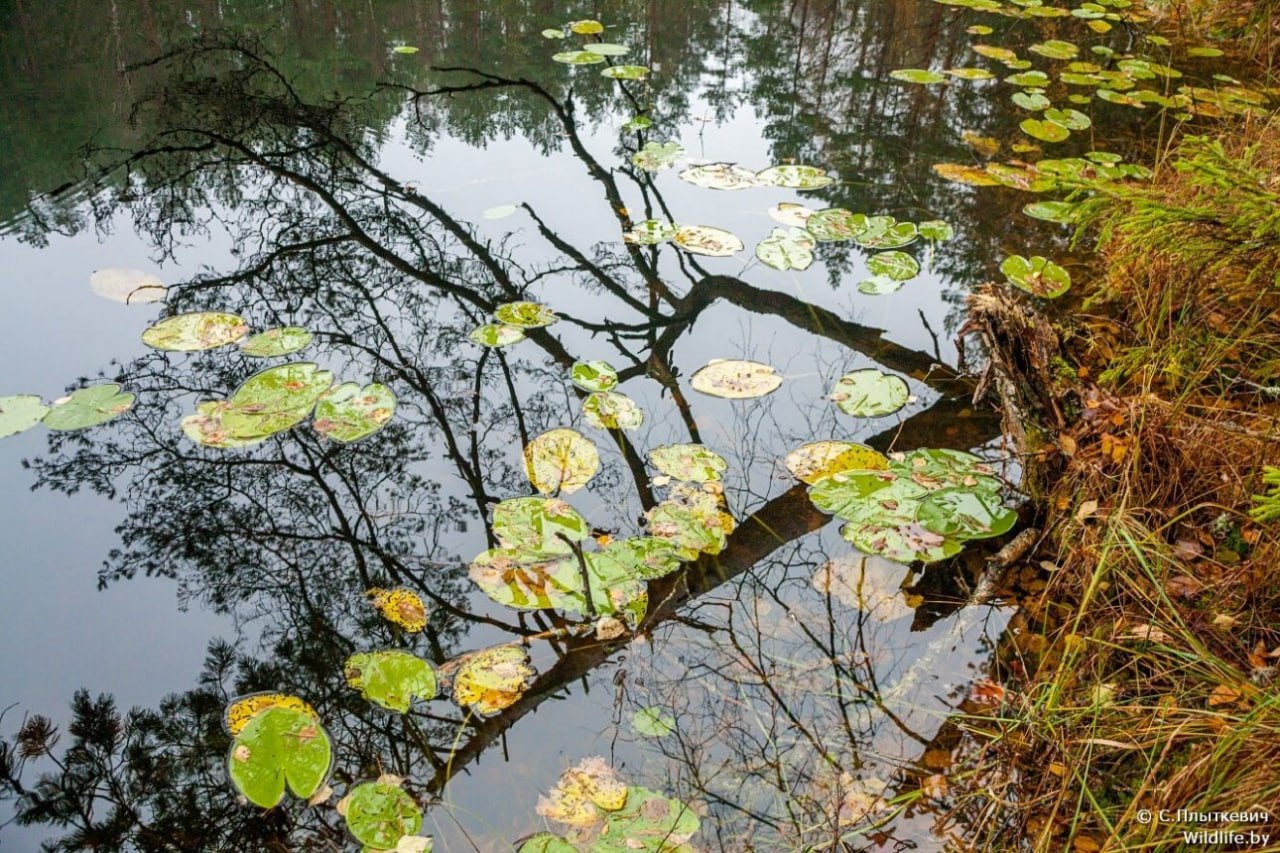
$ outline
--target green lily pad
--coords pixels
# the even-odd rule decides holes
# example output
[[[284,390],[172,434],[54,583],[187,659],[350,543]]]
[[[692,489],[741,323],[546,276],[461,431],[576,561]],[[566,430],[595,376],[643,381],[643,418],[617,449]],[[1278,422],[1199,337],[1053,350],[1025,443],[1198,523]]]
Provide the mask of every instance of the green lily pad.
[[[498,305],[494,313],[495,318],[499,323],[524,329],[544,327],[556,323],[559,318],[551,309],[544,305],[532,302],[522,301]]]
[[[290,326],[266,330],[251,337],[241,343],[241,352],[247,356],[260,358],[284,356],[301,350],[310,344],[313,339],[312,333],[302,327]]]
[[[976,44],[971,46],[975,52],[983,56],[1006,64],[1018,60],[1017,54],[1014,51],[1007,48],[997,46],[982,44]]]
[[[579,542],[586,539],[590,531],[589,525],[581,515],[563,500],[531,496],[510,499],[500,502],[494,509],[492,529],[502,548],[543,553],[570,553],[572,549],[566,541]]]
[[[631,157],[632,164],[645,171],[654,172],[671,167],[686,156],[686,150],[677,142],[670,141],[665,143],[649,142]]]
[[[888,251],[872,255],[867,261],[867,268],[874,276],[884,276],[898,282],[906,281],[916,276],[920,271],[920,267],[917,261],[909,254],[899,251]]]
[[[831,177],[821,168],[805,165],[776,165],[755,173],[758,184],[780,187],[807,190],[822,188],[834,183],[835,179]]]
[[[544,38],[556,40],[561,40],[567,37],[563,29],[548,28],[541,31],[541,34]]]
[[[1011,284],[1033,295],[1044,298],[1058,298],[1069,290],[1071,281],[1069,273],[1060,266],[1041,256],[1025,257],[1014,255],[1008,258],[1002,263],[1000,268]]]
[[[583,402],[583,416],[588,423],[602,429],[614,429],[631,430],[638,429],[643,423],[644,413],[634,401],[622,394],[611,392],[593,392]]]
[[[578,848],[559,836],[549,833],[539,833],[525,840],[518,849],[517,853],[578,853]]]
[[[683,226],[677,230],[674,240],[675,244],[689,253],[713,257],[728,257],[742,250],[745,246],[737,236],[726,230],[709,226]]]
[[[301,799],[308,799],[318,792],[327,779],[332,761],[331,742],[323,727],[309,714],[291,708],[271,707],[253,716],[233,740],[228,757],[229,775],[234,786],[248,801],[262,808],[274,808],[283,799],[286,788]]]
[[[721,480],[723,472],[727,471],[728,463],[723,457],[702,445],[685,443],[663,446],[653,449],[649,455],[650,462],[662,473],[677,480],[701,483]]]
[[[236,342],[249,333],[249,327],[238,315],[214,312],[199,312],[172,316],[162,320],[145,330],[142,335],[143,343],[155,349],[169,351],[197,351],[210,349]]]
[[[1030,217],[1047,221],[1068,224],[1075,222],[1078,204],[1059,201],[1045,201],[1032,203],[1024,206],[1023,212]]]
[[[674,239],[678,228],[669,222],[649,219],[634,223],[632,230],[624,233],[623,238],[624,242],[637,245],[654,245]]]
[[[955,231],[950,224],[942,220],[930,220],[917,223],[917,231],[920,237],[930,241],[938,242],[950,240],[955,237]]]
[[[601,75],[611,79],[622,80],[642,80],[647,78],[651,69],[647,66],[627,64],[612,66],[601,71]]]
[[[1020,127],[1024,133],[1041,141],[1053,143],[1064,141],[1070,136],[1070,132],[1067,128],[1053,122],[1030,118],[1022,121]]]
[[[933,84],[945,82],[947,76],[937,71],[922,69],[899,69],[890,72],[889,76],[894,80],[917,84]]]
[[[1052,106],[1052,102],[1044,95],[1039,93],[1029,93],[1020,91],[1013,94],[1011,98],[1014,104],[1025,109],[1033,111],[1039,111],[1044,110]]]
[[[251,376],[242,383],[228,401],[231,407],[246,415],[255,415],[289,411],[309,411],[333,384],[333,374],[310,362],[295,362],[265,369]]]
[[[623,45],[612,43],[603,43],[595,43],[586,45],[585,50],[605,56],[620,56],[629,53],[629,48]]]
[[[1043,88],[1050,85],[1051,80],[1047,74],[1041,71],[1025,71],[1006,77],[1005,82],[1021,87]]]
[[[943,73],[950,76],[960,79],[971,80],[987,80],[995,78],[995,74],[988,70],[982,68],[965,67],[961,68],[955,68],[945,69]]]
[[[598,472],[600,465],[599,453],[594,444],[572,429],[561,428],[548,431],[536,437],[525,447],[523,456],[526,474],[534,487],[542,494],[571,493],[580,489]]]
[[[781,386],[783,379],[772,366],[754,361],[739,360],[713,359],[705,366],[696,371],[690,379],[690,385],[696,391],[712,396],[736,400],[760,397],[771,393]]]
[[[11,436],[25,431],[41,421],[49,411],[49,407],[45,405],[40,397],[33,395],[13,395],[0,398],[0,438]]]
[[[598,20],[590,19],[574,21],[568,24],[570,30],[574,33],[581,35],[596,35],[604,32],[604,27]]]
[[[571,380],[573,384],[589,392],[611,391],[618,383],[618,376],[616,370],[605,361],[593,360],[595,361],[575,362],[571,369]]]
[[[622,127],[624,130],[633,132],[640,131],[650,128],[653,124],[652,120],[647,117],[642,115],[638,115],[625,122]]]
[[[418,47],[406,45],[398,45],[392,49],[392,52],[398,54],[411,55],[420,52]]]
[[[571,592],[582,590],[575,557],[562,544],[561,549],[554,552],[542,552],[505,548],[490,549],[476,556],[470,564],[469,576],[486,595],[496,602],[507,607],[534,610],[569,609]]]
[[[756,257],[771,268],[779,270],[806,270],[814,260],[812,252],[815,242],[811,234],[806,229],[794,228],[787,230],[776,228],[771,231],[770,236],[758,243],[755,250]]]
[[[131,409],[136,399],[134,394],[121,391],[119,384],[108,383],[75,390],[68,396],[54,402],[42,418],[46,428],[57,431],[70,431],[83,429],[107,423]]]
[[[906,246],[916,241],[919,235],[915,224],[910,222],[898,222],[891,216],[876,216],[868,219],[866,228],[852,238],[860,246],[871,249],[891,249]]]
[[[632,580],[651,580],[663,577],[679,569],[682,564],[677,549],[668,541],[653,537],[640,536],[614,540],[592,555],[592,565],[597,573],[604,578]]]
[[[556,53],[551,57],[555,61],[563,64],[574,65],[579,65],[603,63],[606,60],[604,56],[585,50],[575,50]]]
[[[358,842],[375,851],[394,851],[402,837],[416,835],[421,828],[423,815],[418,803],[397,785],[386,781],[362,782],[352,788],[339,804],[339,812],[345,816],[347,828]]]
[[[1044,42],[1032,45],[1027,49],[1047,58],[1062,60],[1074,59],[1079,53],[1079,47],[1069,42],[1058,40],[1049,40]]]
[[[520,327],[504,324],[485,324],[472,331],[469,336],[470,340],[483,346],[494,348],[511,345],[525,339],[525,330]]]
[[[910,394],[908,384],[899,377],[870,368],[848,373],[839,379],[830,397],[844,413],[858,417],[880,417],[899,411],[908,401]]]
[[[662,737],[675,731],[676,720],[659,707],[654,706],[641,709],[632,715],[631,724],[633,730],[642,735],[650,737]]]
[[[316,405],[314,425],[316,431],[338,442],[351,443],[373,435],[385,427],[391,420],[397,406],[396,396],[387,386],[375,383],[362,387],[356,383],[342,383],[321,397]]]
[[[1011,530],[1017,521],[1017,512],[1002,505],[997,495],[967,488],[952,488],[934,491],[923,500],[916,515],[917,522],[935,533],[966,540],[999,536]]]
[[[1060,125],[1072,131],[1079,131],[1087,129],[1092,125],[1091,119],[1085,114],[1073,109],[1061,109],[1051,108],[1044,112],[1044,120]]]
[[[700,820],[690,806],[676,799],[667,797],[661,793],[637,786],[628,786],[625,807],[607,814],[605,827],[592,848],[595,853],[634,853],[638,851],[657,853],[665,850],[676,849],[696,833],[700,826]]]
[[[852,240],[867,229],[868,217],[842,208],[827,208],[813,213],[806,219],[805,228],[820,242],[832,242]]]
[[[815,212],[801,204],[782,202],[769,209],[769,215],[773,220],[787,226],[803,228],[809,219]]]
[[[902,289],[904,282],[885,275],[874,275],[857,283],[857,289],[860,293],[868,295],[886,295],[895,293]]]
[[[849,523],[840,528],[842,536],[861,551],[901,563],[924,562],[934,562],[954,556],[963,550],[963,542],[930,532],[918,524],[910,524],[893,527],[880,527],[869,525],[860,525]]]
[[[720,190],[738,190],[758,186],[755,172],[735,164],[727,163],[715,163],[691,167],[680,172],[678,178],[701,188]]]
[[[349,657],[344,666],[344,673],[349,685],[360,692],[367,699],[384,708],[406,714],[414,698],[429,700],[438,695],[438,681],[435,671],[429,663],[407,652],[396,650],[386,650],[369,653],[358,653]]]

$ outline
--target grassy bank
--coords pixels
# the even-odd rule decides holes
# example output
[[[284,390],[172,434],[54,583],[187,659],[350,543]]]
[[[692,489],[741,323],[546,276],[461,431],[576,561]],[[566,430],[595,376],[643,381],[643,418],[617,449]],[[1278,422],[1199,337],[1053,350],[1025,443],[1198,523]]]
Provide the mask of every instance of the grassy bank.
[[[1153,181],[1139,185],[1101,185],[1079,211],[1077,244],[1097,251],[1096,273],[1077,312],[1051,322],[988,291],[975,297],[974,310],[1010,344],[1000,363],[1006,412],[1020,417],[1030,487],[1046,537],[1032,567],[1040,573],[996,662],[1003,688],[971,702],[963,724],[970,741],[966,781],[956,812],[974,849],[1009,849],[1013,836],[1042,851],[1222,849],[1280,850],[1280,499],[1280,313],[1280,116],[1254,115],[1214,128],[1198,128],[1167,140]],[[1184,26],[1239,35],[1238,45],[1264,74],[1276,54],[1277,2],[1185,5],[1164,9]],[[1051,371],[1018,354],[1015,349],[1032,345],[1052,354]],[[1240,844],[1184,832],[1223,830],[1245,834]],[[1234,820],[1197,820],[1212,812],[1253,812]]]

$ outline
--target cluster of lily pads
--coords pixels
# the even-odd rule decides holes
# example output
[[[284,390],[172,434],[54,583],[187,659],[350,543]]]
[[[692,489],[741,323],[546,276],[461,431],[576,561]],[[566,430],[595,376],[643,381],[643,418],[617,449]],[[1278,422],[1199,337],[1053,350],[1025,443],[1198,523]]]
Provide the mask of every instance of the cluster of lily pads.
[[[631,51],[624,45],[597,40],[585,42],[581,49],[561,51],[551,56],[554,61],[572,66],[600,64],[611,58],[624,56]],[[553,40],[563,40],[573,35],[588,37],[599,37],[604,31],[604,25],[600,21],[587,19],[569,22],[560,28],[550,28],[542,30],[542,37]],[[651,71],[647,66],[628,64],[611,65],[601,71],[602,76],[618,80],[644,80]]]
[[[560,319],[548,306],[526,301],[518,301],[500,305],[494,310],[494,322],[482,325],[473,330],[469,336],[472,341],[483,346],[493,348],[505,346],[524,340],[528,329],[545,327],[553,324]]]
[[[818,509],[843,519],[842,536],[861,551],[903,563],[939,561],[958,554],[966,541],[999,536],[1011,530],[1017,519],[1016,512],[1001,504],[1002,481],[993,476],[994,472],[982,459],[962,451],[924,448],[887,457],[870,448],[848,442],[824,441],[806,444],[789,455],[784,462],[793,475],[809,485],[809,498]]]
[[[642,425],[644,418],[643,410],[630,398],[613,390],[618,384],[617,371],[604,361],[580,361],[572,365],[570,377],[573,384],[588,393],[582,404],[583,417],[590,424],[602,429],[634,430]]]
[[[55,431],[74,431],[101,425],[113,420],[131,409],[135,401],[135,395],[121,390],[121,386],[114,383],[105,383],[79,389],[47,405],[38,395],[22,394],[0,397],[0,438],[22,433],[40,423]]]

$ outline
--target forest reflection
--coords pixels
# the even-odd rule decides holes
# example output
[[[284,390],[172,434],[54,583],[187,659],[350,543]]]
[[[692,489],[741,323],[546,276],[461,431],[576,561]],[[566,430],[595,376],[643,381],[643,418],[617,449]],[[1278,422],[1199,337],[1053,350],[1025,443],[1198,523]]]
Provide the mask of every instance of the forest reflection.
[[[149,353],[104,373],[138,393],[138,407],[107,430],[52,436],[48,454],[29,463],[38,487],[69,493],[86,488],[118,499],[128,515],[98,580],[105,586],[139,576],[175,577],[187,602],[233,614],[252,641],[212,644],[197,686],[150,710],[121,713],[109,699],[77,695],[64,741],[45,756],[51,733],[30,724],[0,760],[0,796],[15,798],[18,820],[58,832],[52,850],[345,849],[346,833],[334,811],[295,804],[263,814],[240,805],[225,778],[222,709],[232,695],[274,689],[308,697],[338,745],[335,785],[392,772],[422,804],[439,803],[456,773],[495,773],[483,760],[521,720],[612,671],[618,714],[667,702],[676,731],[631,754],[671,792],[706,811],[701,845],[725,850],[858,849],[848,832],[917,844],[934,818],[887,802],[917,780],[916,769],[990,639],[979,619],[951,636],[926,601],[959,600],[973,560],[935,566],[927,584],[897,565],[856,555],[774,462],[802,441],[840,432],[830,413],[781,393],[734,409],[708,407],[687,395],[685,342],[725,336],[725,328],[785,330],[777,349],[878,366],[911,378],[922,401],[905,418],[861,439],[875,448],[983,447],[999,434],[996,422],[971,406],[974,385],[936,351],[917,350],[817,299],[663,248],[578,239],[581,220],[616,222],[618,236],[643,217],[680,218],[652,176],[629,165],[640,136],[600,153],[591,128],[618,111],[644,110],[660,126],[688,125],[705,104],[723,120],[751,104],[776,155],[829,165],[845,180],[815,194],[821,205],[951,220],[963,235],[935,266],[946,277],[978,278],[1007,232],[1000,209],[940,183],[927,169],[959,128],[977,121],[990,106],[882,85],[884,70],[960,49],[962,28],[933,3],[609,4],[669,78],[649,96],[599,80],[569,87],[546,60],[529,3],[463,5],[421,25],[424,73],[393,72],[368,96],[336,96],[274,57],[269,45],[220,31],[129,70],[151,88],[134,107],[127,146],[94,148],[91,179],[35,201],[15,223],[29,239],[129,221],[164,254],[211,233],[230,237],[238,266],[172,288],[169,311],[233,310],[259,326],[302,325],[317,337],[307,356],[343,378],[387,383],[401,401],[392,425],[368,441],[339,447],[299,428],[242,453],[194,448],[175,426],[196,400],[225,395],[256,368],[240,355]],[[473,719],[439,701],[391,716],[360,700],[339,675],[351,652],[404,647],[438,664],[482,646],[545,634],[568,623],[553,612],[512,613],[475,594],[466,563],[496,540],[488,522],[494,503],[528,491],[517,453],[535,434],[574,419],[581,393],[564,381],[569,366],[583,358],[606,358],[649,405],[644,432],[600,434],[606,465],[577,505],[601,533],[634,533],[637,516],[656,503],[643,449],[674,440],[707,443],[730,460],[729,504],[740,523],[724,551],[652,584],[642,630],[653,656],[585,636],[530,640],[540,676],[521,701],[491,719]],[[541,153],[568,151],[579,168],[556,198],[523,200],[519,234],[474,223],[384,154],[385,141],[401,127],[406,145],[428,156],[447,141],[479,146],[517,133]],[[479,349],[467,337],[499,304],[536,295],[562,318],[515,349]],[[421,638],[403,635],[364,603],[368,588],[408,586],[434,610]],[[486,817],[504,839],[476,837],[474,826],[442,806],[445,849],[498,849],[534,824],[533,812]],[[833,284],[856,263],[849,250],[834,246],[823,259]],[[540,768],[530,784],[549,787],[560,768]]]

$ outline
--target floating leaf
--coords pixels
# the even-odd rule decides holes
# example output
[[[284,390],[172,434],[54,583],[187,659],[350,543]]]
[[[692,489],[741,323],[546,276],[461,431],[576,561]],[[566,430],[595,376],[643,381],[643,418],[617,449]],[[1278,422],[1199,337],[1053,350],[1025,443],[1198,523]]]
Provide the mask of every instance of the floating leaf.
[[[918,232],[914,223],[906,222],[898,222],[891,216],[878,216],[868,218],[866,228],[853,237],[854,241],[863,248],[880,249],[890,249],[908,245],[918,239]]]
[[[841,529],[842,536],[853,545],[864,552],[898,562],[907,563],[919,561],[934,562],[954,556],[964,548],[960,541],[932,533],[918,524],[908,524],[895,527],[878,527],[870,525],[845,524]]]
[[[573,21],[568,24],[570,30],[574,33],[581,35],[593,35],[603,33],[604,27],[599,21],[591,19],[585,19],[583,20]]]
[[[602,820],[605,812],[621,809],[627,803],[628,789],[604,758],[590,757],[564,772],[553,789],[544,797],[540,797],[536,808],[539,815],[558,822],[582,828],[590,827]],[[630,841],[630,836],[620,836],[620,843]]]
[[[996,186],[1001,183],[982,167],[967,164],[937,163],[932,168],[935,173],[947,180],[974,186]]]
[[[595,446],[574,429],[560,428],[545,432],[533,439],[525,448],[523,454],[526,474],[535,489],[544,494],[571,493],[580,489],[596,474],[600,466],[599,454]]]
[[[888,468],[888,459],[877,451],[863,445],[841,441],[818,441],[805,444],[788,454],[784,463],[793,476],[805,483],[812,484],[824,478],[846,470],[874,470]]]
[[[932,84],[944,82],[947,76],[937,71],[922,69],[899,69],[890,72],[889,76],[893,79],[898,81],[919,84]]]
[[[508,548],[490,549],[478,555],[469,565],[469,577],[491,600],[508,607],[537,610],[550,609],[578,610],[582,599],[582,580],[576,560],[564,542],[558,542],[556,551],[542,552]]]
[[[653,245],[673,239],[677,232],[677,228],[670,223],[658,220],[649,219],[635,223],[631,231],[624,232],[623,237],[624,242],[639,245]]]
[[[874,275],[857,283],[858,292],[868,295],[885,295],[894,293],[902,289],[903,282],[885,275]]]
[[[525,840],[518,849],[517,853],[578,853],[578,848],[559,836],[549,833],[540,833]]]
[[[573,384],[589,392],[611,391],[618,384],[618,376],[615,369],[605,361],[596,361],[575,362],[571,369],[571,380]]]
[[[1190,57],[1198,57],[1205,58],[1220,57],[1224,55],[1224,51],[1215,47],[1203,46],[1187,47],[1186,54]]]
[[[604,429],[613,429],[632,430],[637,429],[642,425],[644,418],[643,412],[635,402],[625,395],[611,392],[593,392],[583,401],[583,416],[591,425]]]
[[[603,578],[637,580],[653,580],[670,574],[680,568],[681,564],[677,551],[669,542],[659,538],[642,536],[613,540],[600,551],[592,554],[590,564],[596,574]]]
[[[1031,45],[1028,49],[1033,52],[1050,59],[1066,60],[1075,58],[1079,52],[1079,47],[1069,42],[1058,40],[1049,40],[1044,42]]]
[[[210,349],[233,343],[249,334],[249,327],[238,315],[213,312],[202,312],[171,316],[155,324],[142,333],[142,342],[154,349],[172,351],[196,351]]]
[[[566,33],[561,29],[548,28],[541,31],[541,34],[544,38],[558,40],[566,38]]]
[[[835,179],[827,175],[825,171],[817,167],[804,165],[777,165],[765,169],[755,174],[759,184],[788,188],[807,190],[822,188],[834,183]]]
[[[318,723],[320,718],[314,708],[304,700],[296,696],[275,692],[262,692],[238,697],[230,702],[224,712],[224,724],[232,738],[239,735],[254,716],[270,708],[283,708],[302,713],[310,717]]]
[[[641,131],[649,128],[653,124],[652,120],[645,116],[640,115],[632,118],[623,124],[623,129],[627,131]]]
[[[499,323],[524,329],[543,327],[551,325],[558,321],[558,316],[547,306],[533,302],[522,301],[502,304],[497,307],[494,313],[496,319]]]
[[[492,716],[513,705],[531,685],[536,675],[525,649],[519,646],[504,645],[473,654],[460,666],[454,678],[453,697],[459,705],[469,708],[481,717]]]
[[[961,79],[972,80],[987,80],[992,79],[996,76],[991,71],[981,68],[953,68],[944,70],[944,74]]]
[[[418,47],[406,45],[399,45],[393,48],[393,53],[399,54],[410,55],[420,52]]]
[[[693,388],[701,393],[728,399],[745,399],[763,396],[775,391],[782,383],[782,378],[771,366],[753,361],[715,359],[694,373],[690,381]]]
[[[506,218],[516,213],[519,209],[519,205],[507,203],[489,208],[483,211],[481,215],[485,220],[498,220]]]
[[[661,473],[680,481],[703,483],[721,480],[721,476],[728,466],[726,460],[718,454],[702,445],[685,443],[663,446],[650,451],[649,460]]]
[[[868,217],[842,208],[827,208],[816,212],[809,216],[805,227],[818,241],[829,242],[852,240],[867,229]]]
[[[337,386],[320,398],[316,405],[314,427],[316,431],[333,440],[343,443],[351,443],[373,435],[385,427],[391,420],[397,406],[396,396],[387,386],[375,383],[362,387],[355,383],[344,383]]]
[[[393,589],[370,588],[367,593],[373,604],[386,619],[409,633],[418,633],[425,629],[428,615],[428,610],[420,595],[413,590],[401,587]]]
[[[813,215],[814,211],[800,204],[783,202],[769,209],[770,217],[781,224],[796,227],[805,227],[809,218]]]
[[[504,324],[485,324],[472,331],[469,336],[470,340],[483,346],[494,348],[513,344],[525,339],[525,332],[523,328]]]
[[[917,231],[919,235],[927,240],[938,242],[950,240],[955,236],[955,231],[950,224],[942,220],[929,220],[917,224]]]
[[[625,807],[608,815],[600,837],[621,840],[612,849],[597,845],[598,853],[612,853],[631,850],[648,851],[676,850],[698,831],[700,824],[699,818],[690,806],[678,800],[639,786],[632,786],[627,789],[627,797]]]
[[[1077,204],[1059,201],[1034,202],[1023,207],[1023,211],[1027,216],[1047,221],[1069,224],[1074,222],[1077,214]]]
[[[581,542],[589,535],[589,526],[584,518],[566,502],[559,499],[535,497],[522,497],[502,501],[494,509],[492,529],[502,548],[545,553],[571,553],[569,542]]]
[[[1040,88],[1047,87],[1051,81],[1048,75],[1041,71],[1027,71],[1005,77],[1005,82],[1022,87]]]
[[[92,292],[107,299],[125,304],[149,303],[164,300],[168,289],[160,278],[152,274],[133,269],[113,268],[96,269],[91,275],[89,281]]]
[[[585,50],[559,52],[553,55],[552,59],[557,62],[570,65],[579,65],[603,63],[606,60],[604,56]]]
[[[389,781],[380,780],[356,784],[338,805],[339,813],[344,815],[347,827],[356,840],[372,851],[395,851],[402,837],[415,835],[421,828],[423,817],[420,807],[400,786]]]
[[[985,25],[973,25],[966,28],[966,32],[973,35],[991,35],[994,31],[992,27]]]
[[[619,56],[624,55],[629,52],[629,48],[623,45],[612,43],[605,43],[595,43],[586,45],[585,50],[605,56]]]
[[[650,74],[650,67],[639,65],[632,65],[628,64],[612,66],[601,71],[601,75],[611,79],[624,80],[643,80]]]
[[[76,390],[68,396],[55,401],[43,416],[43,423],[47,428],[57,431],[70,431],[83,429],[107,423],[131,409],[136,399],[134,394],[121,391],[119,384],[107,383]]]
[[[878,417],[894,413],[907,404],[909,396],[909,388],[906,382],[899,377],[872,368],[850,372],[838,380],[830,398],[844,413],[859,417]]]
[[[744,246],[741,240],[729,231],[709,226],[683,226],[677,230],[673,241],[684,250],[694,254],[716,257],[728,257],[742,250]]]
[[[308,799],[319,790],[327,778],[332,760],[331,742],[324,729],[311,714],[289,708],[271,707],[253,716],[234,739],[228,755],[229,775],[234,786],[248,801],[262,808],[274,808],[283,798],[286,788],[302,799]]]
[[[654,172],[674,166],[676,162],[684,158],[686,153],[684,148],[677,142],[660,143],[656,142],[648,142],[639,151],[632,155],[631,162],[637,167],[645,171]]]
[[[652,536],[670,543],[680,558],[688,560],[696,559],[700,553],[718,554],[726,547],[728,534],[737,526],[732,516],[725,512],[721,485],[717,482],[709,482],[699,485],[683,482],[672,485],[669,497],[646,513],[646,524]]]
[[[900,251],[888,251],[872,255],[867,261],[867,268],[873,275],[886,277],[899,282],[906,281],[917,275],[920,270],[919,265],[911,255]]]
[[[305,420],[321,396],[332,386],[333,373],[319,369],[313,362],[299,362],[268,368],[248,378],[228,400],[203,402],[197,406],[197,414],[184,418],[181,427],[187,436],[199,444],[219,448],[245,447],[257,443],[274,434],[290,429]]]
[[[1029,259],[1016,255],[1005,259],[1000,268],[1010,282],[1017,287],[1033,295],[1045,298],[1057,298],[1066,293],[1070,286],[1070,275],[1064,268],[1041,256],[1034,256]]]
[[[33,395],[13,395],[0,397],[0,439],[23,432],[41,421],[49,411],[49,407],[45,406],[40,397]]]
[[[429,663],[407,652],[396,650],[387,650],[369,653],[358,653],[349,657],[344,666],[344,674],[349,685],[360,692],[365,698],[384,708],[406,714],[415,697],[425,700],[433,699],[438,694],[438,683],[435,671]]]
[[[998,61],[1006,64],[1017,60],[1018,58],[1016,53],[1010,49],[996,46],[981,44],[974,44],[971,48],[981,55]]]
[[[680,179],[699,187],[718,190],[737,190],[758,186],[755,172],[737,165],[728,163],[715,163],[691,167],[679,173]]]
[[[631,719],[631,727],[639,734],[650,737],[663,737],[675,731],[676,720],[659,707],[654,706],[641,709],[634,713]]]
[[[951,488],[935,491],[923,500],[915,517],[920,523],[934,533],[966,539],[988,538],[1001,535],[1011,530],[1017,521],[1017,513],[1013,510],[1002,506],[998,496],[965,488]]]
[[[313,339],[312,333],[301,327],[290,326],[270,329],[254,335],[241,343],[241,350],[244,355],[257,358],[278,357],[298,352],[310,344]]]
[[[771,268],[779,270],[803,270],[811,266],[813,259],[812,250],[815,244],[812,234],[803,229],[795,228],[787,230],[775,228],[771,232],[770,236],[758,243],[755,250],[756,257]]]
[[[1070,136],[1069,129],[1053,122],[1036,119],[1025,119],[1020,124],[1021,131],[1038,140],[1053,143],[1064,141]]]
[[[1039,93],[1029,93],[1020,91],[1013,94],[1011,98],[1014,104],[1025,109],[1033,111],[1039,111],[1044,110],[1052,106],[1052,102],[1044,95]]]

